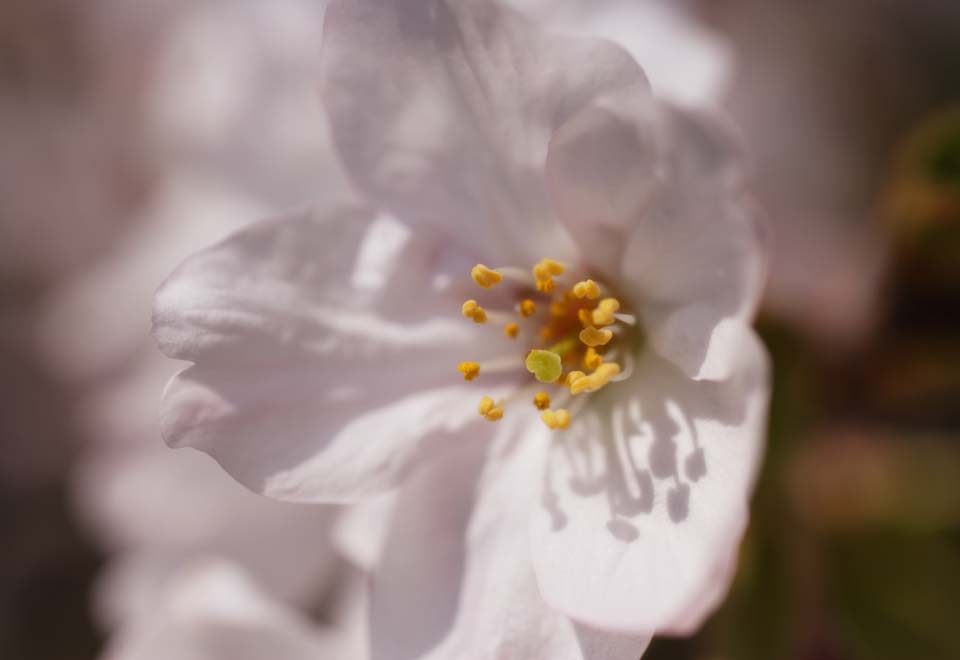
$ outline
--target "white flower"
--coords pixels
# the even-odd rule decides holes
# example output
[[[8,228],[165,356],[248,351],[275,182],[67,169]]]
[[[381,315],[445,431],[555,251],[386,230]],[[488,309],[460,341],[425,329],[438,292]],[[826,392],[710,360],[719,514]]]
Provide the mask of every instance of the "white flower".
[[[373,211],[325,211],[259,224],[186,261],[157,293],[154,330],[165,354],[195,362],[169,383],[161,418],[168,443],[206,450],[242,483],[267,495],[301,501],[354,501],[400,487],[372,591],[372,651],[375,658],[637,658],[651,633],[689,633],[714,608],[726,591],[747,517],[747,501],[760,455],[768,390],[766,355],[749,327],[763,277],[762,244],[734,145],[717,121],[655,102],[636,62],[611,43],[550,36],[512,12],[481,1],[408,3],[359,0],[330,6],[324,38],[322,92],[344,163]],[[587,359],[577,307],[587,304],[594,336],[613,328],[601,368],[566,387],[537,383],[524,366],[530,349],[549,349],[563,361]],[[469,277],[476,263],[497,268],[504,281],[480,290]],[[585,277],[599,283],[600,298],[561,296]],[[461,318],[461,304],[474,298],[486,311],[486,324]],[[541,388],[553,398],[544,420],[531,399]],[[479,363],[479,376],[465,381],[455,370],[462,361]],[[535,290],[536,281],[569,309],[550,314],[551,297]],[[540,311],[528,317],[514,311],[529,297]],[[463,313],[480,322],[485,314],[467,304]],[[532,367],[549,380],[550,364]],[[477,280],[498,279],[480,268]]]

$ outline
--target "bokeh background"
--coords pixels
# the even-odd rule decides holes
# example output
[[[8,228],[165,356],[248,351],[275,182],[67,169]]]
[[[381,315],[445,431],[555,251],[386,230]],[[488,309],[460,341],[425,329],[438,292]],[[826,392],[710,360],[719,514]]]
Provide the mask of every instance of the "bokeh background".
[[[181,258],[232,230],[280,209],[348,201],[353,194],[334,161],[313,85],[324,6],[308,0],[4,0],[0,13],[0,659],[94,659],[124,626],[156,608],[166,580],[196,556],[225,556],[247,569],[272,595],[321,623],[342,591],[344,568],[336,560],[304,561],[301,549],[329,546],[332,511],[263,502],[232,482],[204,455],[164,448],[153,418],[164,381],[176,368],[157,356],[149,337],[150,293]],[[960,658],[960,197],[960,4],[952,0],[720,0],[666,3],[639,0],[651,10],[618,27],[644,35],[665,24],[640,64],[688,86],[664,90],[681,102],[716,105],[736,119],[754,161],[756,196],[768,214],[775,242],[767,294],[758,325],[773,358],[775,378],[767,454],[735,583],[725,604],[695,638],[655,641],[645,658],[705,660],[948,660]],[[616,0],[601,0],[581,12],[616,11]],[[560,11],[531,1],[544,21]],[[292,563],[301,569],[293,576],[275,567]]]

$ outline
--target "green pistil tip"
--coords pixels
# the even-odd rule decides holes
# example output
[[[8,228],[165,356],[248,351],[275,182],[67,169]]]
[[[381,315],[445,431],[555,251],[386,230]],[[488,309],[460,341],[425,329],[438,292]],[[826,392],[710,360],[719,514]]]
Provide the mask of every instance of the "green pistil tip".
[[[562,374],[562,368],[561,357],[557,353],[547,350],[534,349],[530,351],[526,358],[525,363],[527,370],[534,374],[535,378],[539,381],[545,383],[551,383],[556,381]]]

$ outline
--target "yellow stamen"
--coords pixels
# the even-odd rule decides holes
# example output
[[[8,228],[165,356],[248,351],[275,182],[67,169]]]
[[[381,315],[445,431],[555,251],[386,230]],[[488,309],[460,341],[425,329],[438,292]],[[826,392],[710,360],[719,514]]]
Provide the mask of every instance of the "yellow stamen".
[[[600,389],[609,383],[611,379],[620,373],[620,367],[617,363],[607,362],[600,365],[594,373],[585,376],[568,383],[570,392],[575,395],[585,392],[593,392]]]
[[[472,319],[476,323],[481,324],[486,322],[487,318],[486,311],[474,300],[468,300],[463,303],[461,311],[464,317]]]
[[[525,365],[528,371],[534,374],[535,378],[539,381],[545,383],[555,382],[560,376],[562,372],[562,363],[561,358],[558,354],[547,350],[535,349],[530,351],[525,360]]]
[[[589,326],[593,324],[592,311],[585,309],[579,309],[578,312],[578,317],[582,325],[585,327]]]
[[[618,300],[614,298],[606,298],[600,302],[595,310],[593,310],[592,316],[593,324],[597,326],[603,326],[612,324],[615,320],[614,315],[620,308],[620,304]]]
[[[501,406],[497,406],[492,398],[488,396],[484,396],[481,401],[478,407],[478,413],[489,421],[496,421],[502,418],[503,414],[503,410]]]
[[[519,327],[517,323],[511,322],[504,326],[504,334],[508,337],[512,339],[516,339],[519,331]]]
[[[601,292],[599,287],[591,278],[577,283],[573,287],[573,293],[576,297],[581,299],[585,298],[590,299],[595,299],[600,296]]]
[[[593,347],[589,347],[585,353],[583,360],[583,364],[586,369],[590,371],[596,370],[603,362],[603,357]]]
[[[537,392],[533,400],[535,407],[540,410],[544,410],[549,408],[550,402],[550,396],[545,392],[541,391]]]
[[[581,371],[570,371],[565,377],[561,383],[558,384],[564,385],[569,387],[575,382],[580,379],[586,377],[585,373]]]
[[[481,415],[485,416],[495,407],[495,403],[493,399],[488,396],[483,396],[478,407],[478,411]]]
[[[480,373],[480,364],[476,362],[461,362],[456,369],[463,374],[464,380],[471,381],[478,377]]]
[[[580,340],[586,345],[590,347],[602,346],[610,342],[613,337],[613,332],[608,329],[598,329],[592,326],[588,326],[579,333]]]
[[[520,302],[519,307],[519,313],[522,315],[520,316],[529,317],[536,313],[536,305],[533,300],[525,299]]]
[[[548,294],[552,293],[555,289],[555,282],[552,278],[548,278],[543,280],[537,280],[536,285],[536,290],[542,293]]]
[[[476,264],[471,271],[471,276],[475,283],[482,288],[490,288],[502,281],[503,277],[498,271],[489,268],[482,264]]]
[[[551,302],[549,308],[551,316],[556,317],[562,317],[566,314],[567,308],[565,304],[559,301]]]
[[[541,415],[541,419],[547,427],[553,430],[559,429],[563,430],[569,427],[571,420],[571,415],[566,409],[559,409],[555,411],[545,410]]]

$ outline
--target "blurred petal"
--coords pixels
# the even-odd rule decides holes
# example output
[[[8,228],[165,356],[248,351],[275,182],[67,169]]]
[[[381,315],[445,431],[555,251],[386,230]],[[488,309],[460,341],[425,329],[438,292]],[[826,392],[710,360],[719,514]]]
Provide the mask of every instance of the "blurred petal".
[[[372,617],[373,659],[382,660],[432,659],[511,660],[546,658],[553,660],[636,660],[650,639],[645,636],[608,634],[577,625],[545,604],[539,593],[529,559],[527,531],[548,438],[541,429],[505,420],[481,474],[482,448],[464,447],[448,460],[434,465],[400,491],[394,521],[387,543],[389,549],[373,582]]]
[[[106,660],[272,660],[314,660],[325,657],[339,657],[341,641],[335,637],[324,638],[296,613],[272,602],[257,591],[244,574],[225,562],[205,562],[184,572],[150,614],[132,623],[113,639],[104,656]]]
[[[606,42],[567,39],[543,34],[533,23],[495,3],[470,0],[464,2],[383,0],[335,1],[328,9],[324,43],[323,91],[337,143],[349,172],[370,198],[405,220],[428,223],[440,231],[455,234],[474,247],[480,260],[523,265],[548,253],[559,258],[571,257],[570,244],[554,224],[546,196],[543,167],[548,142],[554,130],[591,99],[622,88],[648,88],[642,72],[624,51]]]
[[[287,503],[256,496],[232,480],[210,458],[196,452],[174,452],[163,446],[153,434],[154,447],[121,452],[116,448],[87,457],[79,466],[74,492],[77,510],[106,550],[123,555],[123,561],[111,567],[108,577],[98,587],[98,609],[109,626],[152,608],[171,575],[197,556],[215,555],[230,560],[257,577],[261,588],[272,597],[296,605],[308,605],[329,587],[342,563],[332,547],[330,536],[337,509],[333,507]]]
[[[254,226],[187,260],[158,291],[155,312],[155,334],[167,355],[197,362],[173,379],[166,390],[161,420],[165,438],[172,446],[190,445],[212,454],[235,478],[254,490],[286,499],[343,501],[389,489],[411,470],[418,458],[448,446],[449,436],[481,418],[473,412],[482,394],[475,386],[456,386],[456,364],[463,359],[481,360],[505,349],[507,338],[479,334],[474,325],[454,316],[463,299],[462,291],[441,283],[445,267],[467,272],[462,263],[451,259],[451,247],[420,235],[392,243],[387,255],[381,242],[366,243],[368,232],[379,238],[378,223],[369,226],[364,217],[332,213],[319,218],[304,216]],[[357,276],[356,264],[377,265],[379,277]],[[486,385],[482,393],[500,397],[507,389]]]
[[[649,77],[654,91],[658,97],[693,106],[719,103],[726,96],[734,66],[733,50],[719,34],[698,23],[687,3],[679,3],[672,0],[507,0],[507,4],[527,13],[551,28],[565,34],[607,39],[627,49]]]
[[[766,354],[753,337],[728,382],[693,381],[650,351],[641,361],[630,379],[615,386],[629,392],[624,396],[586,408],[551,453],[542,502],[532,533],[534,565],[545,600],[570,617],[609,630],[686,634],[696,629],[717,604],[730,579],[736,549],[747,522],[749,496],[761,456],[768,391]]]

